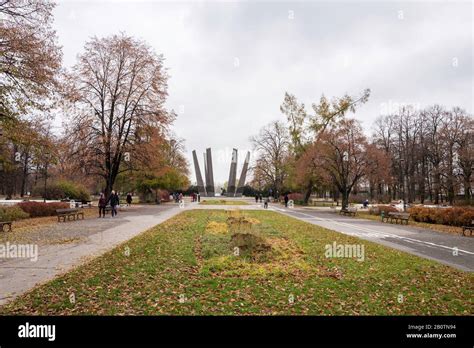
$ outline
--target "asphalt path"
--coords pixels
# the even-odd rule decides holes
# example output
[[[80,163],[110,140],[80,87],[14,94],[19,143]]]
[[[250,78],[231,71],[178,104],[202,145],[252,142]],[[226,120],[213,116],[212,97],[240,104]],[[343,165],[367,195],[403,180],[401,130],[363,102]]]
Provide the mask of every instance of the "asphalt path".
[[[313,209],[299,208],[287,208],[280,206],[270,205],[269,209],[298,219],[345,234],[354,236],[422,257],[434,260],[461,270],[474,272],[474,237],[455,235],[412,226],[399,225],[358,218],[342,216],[333,212]]]

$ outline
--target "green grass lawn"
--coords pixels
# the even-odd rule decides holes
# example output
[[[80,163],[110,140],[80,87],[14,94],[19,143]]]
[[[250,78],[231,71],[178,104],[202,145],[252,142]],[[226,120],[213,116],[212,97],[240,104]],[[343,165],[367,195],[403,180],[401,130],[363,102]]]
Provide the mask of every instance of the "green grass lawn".
[[[228,222],[229,213],[223,210],[192,210],[183,213],[149,230],[100,257],[23,295],[11,303],[0,308],[0,314],[26,314],[59,315],[83,314],[116,315],[128,314],[137,315],[325,315],[467,315],[472,314],[473,275],[427,260],[382,246],[328,230],[271,211],[243,211],[239,213],[252,222],[251,229],[272,247],[263,257],[254,258],[244,253],[236,257],[230,244],[231,234]],[[365,246],[365,260],[360,262],[353,258],[325,258],[325,244],[361,244]],[[69,297],[74,293],[75,300],[72,304]]]
[[[205,205],[248,205],[248,203],[244,201],[236,200],[215,199],[214,199],[210,199],[212,200],[200,200],[202,201],[198,204]]]

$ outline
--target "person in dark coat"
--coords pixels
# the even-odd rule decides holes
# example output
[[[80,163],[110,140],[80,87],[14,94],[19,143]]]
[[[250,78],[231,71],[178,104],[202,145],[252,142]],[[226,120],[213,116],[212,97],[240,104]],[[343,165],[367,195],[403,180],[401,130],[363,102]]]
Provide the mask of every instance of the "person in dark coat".
[[[111,213],[112,217],[116,216],[117,214],[117,208],[120,202],[118,194],[114,191],[113,190],[110,196],[109,201],[109,202],[111,206]]]
[[[288,193],[287,195],[286,193],[284,197],[285,207],[288,207],[288,203],[289,199]]]
[[[99,202],[98,201],[99,213],[99,218],[103,217],[104,219],[105,217],[105,213],[106,201],[105,197],[103,193],[100,193]]]
[[[130,192],[129,192],[126,197],[126,201],[128,206],[130,206],[132,202],[132,196]]]

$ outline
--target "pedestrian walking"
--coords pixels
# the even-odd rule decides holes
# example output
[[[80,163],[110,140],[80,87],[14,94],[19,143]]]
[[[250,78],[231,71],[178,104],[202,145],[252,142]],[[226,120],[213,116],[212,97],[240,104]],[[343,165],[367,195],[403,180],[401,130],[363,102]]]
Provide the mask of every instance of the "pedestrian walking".
[[[130,192],[128,192],[126,198],[127,206],[130,206],[132,202],[132,196]]]
[[[114,191],[112,191],[109,200],[109,202],[111,206],[111,213],[112,217],[113,217],[117,216],[118,212],[117,209],[119,205],[120,202],[118,194]]]
[[[267,209],[268,208],[269,198],[270,197],[266,197],[264,203],[264,209]]]
[[[258,198],[259,198],[258,194],[255,194],[255,202],[258,203]]]
[[[289,199],[288,193],[287,195],[286,193],[284,197],[285,207],[288,207],[288,203]]]
[[[104,195],[101,191],[98,203],[99,211],[99,218],[103,217],[104,218],[105,218],[105,214],[106,200]]]

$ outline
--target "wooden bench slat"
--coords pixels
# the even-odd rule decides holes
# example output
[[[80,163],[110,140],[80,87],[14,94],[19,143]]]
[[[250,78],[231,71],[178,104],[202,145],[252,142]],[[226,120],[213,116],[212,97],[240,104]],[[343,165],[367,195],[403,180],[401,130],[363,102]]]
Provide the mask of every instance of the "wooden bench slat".
[[[409,220],[410,215],[409,213],[395,212],[388,212],[388,214],[382,216],[382,221],[383,223],[385,219],[386,222],[388,222],[390,218],[390,223],[393,223],[393,220],[395,220],[395,223],[398,223],[399,219],[401,224],[405,221],[407,225]]]
[[[474,220],[472,220],[470,226],[463,226],[462,229],[462,236],[463,236],[467,235],[464,233],[467,231],[471,232],[470,233],[471,236],[474,229]]]
[[[357,208],[344,208],[340,210],[340,215],[351,215],[355,216],[357,212]]]
[[[84,218],[84,213],[75,208],[66,208],[64,209],[56,209],[56,211],[58,218],[58,222],[60,222],[62,217],[63,218],[63,222],[66,222],[66,216],[68,220],[69,222],[71,217],[73,217],[73,220],[78,220],[81,215],[83,220]]]

